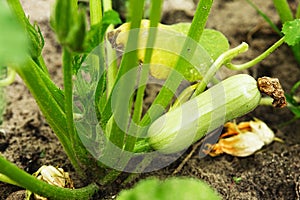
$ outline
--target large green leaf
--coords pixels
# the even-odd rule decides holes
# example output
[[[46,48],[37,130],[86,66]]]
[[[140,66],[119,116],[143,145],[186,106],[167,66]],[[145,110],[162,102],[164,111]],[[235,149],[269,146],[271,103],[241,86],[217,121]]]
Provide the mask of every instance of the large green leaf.
[[[220,32],[216,30],[212,29],[205,29],[200,39],[199,44],[206,50],[213,60],[217,59],[220,55],[229,49],[229,44],[227,38]],[[184,34],[185,35],[187,35],[191,24],[189,23],[180,23],[169,26],[170,29],[177,31]]]
[[[150,179],[144,180],[138,183],[133,189],[127,190],[122,191],[116,200],[171,200],[169,199],[176,200],[220,200],[220,198],[215,191],[202,181],[196,179],[188,178],[171,178],[164,181],[160,181],[157,179],[152,178]]]
[[[288,45],[293,46],[300,42],[300,19],[294,19],[296,20],[285,22],[283,25],[282,32],[284,33],[285,37],[285,41]]]
[[[218,56],[229,49],[229,45],[225,36],[221,33],[215,30],[205,29],[199,42],[186,37],[190,27],[190,23],[181,23],[173,25],[167,25],[159,24],[157,28],[157,34],[154,46],[148,46],[147,39],[150,31],[149,26],[149,20],[142,20],[139,31],[138,44],[138,58],[143,64],[146,48],[153,48],[152,56],[150,64],[150,72],[153,77],[160,79],[166,79],[171,71],[175,66],[179,57],[182,57],[186,64],[185,67],[178,67],[178,72],[191,82],[201,80],[203,76],[208,70],[214,60],[218,58]],[[136,49],[125,48],[126,45],[131,45],[127,43],[128,39],[130,23],[125,23],[108,34],[108,38],[115,49],[123,54]],[[189,55],[189,46],[185,49],[182,49],[186,41],[189,41],[189,45],[196,47],[193,55]],[[130,31],[136,31],[135,29]]]

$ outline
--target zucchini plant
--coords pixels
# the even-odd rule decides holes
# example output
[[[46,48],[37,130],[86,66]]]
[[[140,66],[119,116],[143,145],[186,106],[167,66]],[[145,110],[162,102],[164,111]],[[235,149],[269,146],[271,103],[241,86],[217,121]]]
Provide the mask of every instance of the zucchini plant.
[[[219,82],[214,76],[222,64],[233,70],[249,68],[261,61],[284,42],[285,38],[281,39],[259,56],[246,63],[238,65],[231,63],[232,59],[249,48],[246,42],[230,50],[226,39],[219,31],[204,29],[213,0],[200,0],[192,23],[167,26],[159,23],[162,0],[151,1],[149,20],[142,20],[144,0],[129,0],[128,21],[115,30],[113,26],[121,23],[117,13],[112,10],[111,0],[89,0],[89,11],[76,0],[56,0],[50,22],[59,42],[62,47],[63,89],[54,84],[50,77],[41,52],[44,44],[43,37],[37,25],[32,25],[24,13],[19,0],[6,0],[3,4],[8,16],[14,19],[20,31],[21,41],[11,40],[11,44],[24,45],[19,53],[23,56],[12,57],[2,63],[8,73],[5,80],[11,80],[15,71],[21,77],[35,99],[47,121],[57,136],[76,171],[83,179],[89,181],[91,185],[78,189],[62,188],[45,183],[28,174],[0,156],[0,180],[23,187],[38,195],[54,199],[88,199],[105,184],[112,184],[122,172],[139,173],[160,169],[178,158],[176,156],[170,160],[160,158],[172,153],[182,152],[190,145],[226,122],[249,112],[259,105],[261,97],[256,81],[248,75],[238,75]],[[143,110],[144,93],[148,83],[158,83],[163,80],[162,88],[148,110]],[[193,83],[181,92],[178,88],[183,81]],[[173,104],[173,98],[179,90],[180,94]],[[206,90],[209,83],[216,84],[211,88]],[[0,61],[4,58],[10,58],[1,53]],[[18,47],[9,44],[14,50]],[[11,39],[10,34],[4,36]],[[1,82],[7,84],[11,81]]]

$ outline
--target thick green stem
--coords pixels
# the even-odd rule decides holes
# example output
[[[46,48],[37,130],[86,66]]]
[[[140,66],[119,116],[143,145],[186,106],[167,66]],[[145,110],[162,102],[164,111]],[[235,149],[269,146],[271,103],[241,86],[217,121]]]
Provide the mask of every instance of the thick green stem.
[[[112,128],[109,134],[109,138],[110,142],[114,143],[119,149],[124,149],[126,143],[131,145],[127,146],[128,150],[132,150],[135,142],[135,138],[126,133],[128,132],[128,126],[130,122],[129,110],[129,106],[132,105],[132,100],[131,96],[133,93],[137,78],[138,74],[137,68],[139,64],[137,57],[137,53],[138,37],[140,24],[142,17],[144,4],[144,0],[130,0],[130,8],[131,24],[130,29],[133,30],[129,32],[128,41],[125,48],[125,53],[122,58],[118,73],[116,78],[114,84],[112,91],[117,90],[118,92],[118,96],[111,94],[108,100],[108,104],[105,107],[109,109],[110,115],[113,114],[113,123]],[[103,180],[110,182],[118,176],[120,172],[114,171],[108,174]],[[125,166],[130,158],[125,158],[121,155],[117,155],[123,158],[117,163],[121,166]],[[109,149],[105,149],[104,156],[111,156],[111,153]],[[116,98],[115,104],[111,106],[112,98]]]
[[[145,53],[145,57],[142,69],[141,70],[139,82],[138,86],[139,86],[137,93],[137,96],[135,101],[134,112],[132,118],[132,123],[130,126],[129,133],[135,133],[138,137],[138,131],[139,128],[135,126],[136,123],[137,125],[140,121],[142,113],[143,103],[144,93],[146,88],[146,84],[148,79],[149,73],[149,67],[147,66],[150,63],[153,50],[153,48],[147,48]],[[153,47],[154,45],[157,32],[157,28],[161,16],[162,0],[156,0],[158,1],[153,1],[151,5],[150,16],[150,20],[149,35],[147,41],[147,47]],[[125,150],[129,150],[128,149],[132,150],[135,144],[137,138],[133,138],[131,143],[127,144],[126,142]]]
[[[59,100],[64,102],[64,97],[59,95],[61,95],[60,91],[57,87],[49,78],[37,65],[32,59],[28,59],[28,63],[23,66],[14,68],[21,77],[37,102],[41,110],[47,121],[59,139],[63,147],[71,162],[75,169],[80,170],[80,168],[76,159],[75,154],[71,146],[70,139],[68,136],[68,131],[66,127],[66,116],[64,111],[60,104]]]
[[[259,105],[266,106],[272,106],[273,99],[270,97],[264,97],[262,98],[261,99]]]
[[[187,37],[188,38],[185,42],[181,51],[181,55],[178,60],[176,65],[175,65],[174,69],[170,74],[163,87],[157,97],[154,101],[146,114],[142,120],[141,125],[147,125],[153,120],[157,119],[164,111],[164,110],[160,108],[166,108],[170,102],[173,96],[174,95],[172,91],[176,91],[176,90],[182,81],[184,77],[179,75],[175,72],[180,68],[184,68],[186,64],[184,57],[187,59],[193,57],[197,42],[200,40],[200,39],[206,24],[209,15],[213,0],[201,0],[198,5],[191,25]],[[160,105],[159,107],[156,105]]]
[[[120,91],[114,107],[113,114],[120,119],[116,124],[120,127],[113,127],[110,136],[110,140],[121,148],[124,146],[126,139],[126,143],[130,143],[134,139],[129,136],[124,135],[127,130],[130,118],[129,117],[129,110],[128,106],[132,103],[132,98],[130,97],[133,93],[136,82],[138,76],[138,72],[137,68],[139,64],[138,62],[136,49],[137,49],[138,42],[137,38],[138,38],[140,24],[142,16],[142,12],[144,4],[144,0],[130,0],[130,11],[132,18],[130,30],[134,30],[129,32],[128,41],[125,48],[126,48],[125,53],[122,58],[120,66],[116,80],[114,89],[117,84],[119,92]],[[134,72],[129,72],[134,69]],[[124,99],[126,101],[124,104]]]
[[[101,22],[102,18],[102,1],[100,0],[90,0],[90,19],[91,25],[94,25],[100,22]]]
[[[149,35],[147,41],[147,47],[153,47],[154,45],[157,32],[157,28],[158,24],[160,21],[162,4],[163,0],[158,0],[156,1],[152,1],[150,12],[150,20]],[[135,108],[133,116],[133,121],[134,121],[138,122],[140,119],[142,111],[143,98],[146,85],[142,85],[138,90],[135,104]],[[146,83],[148,78],[149,72],[149,67],[143,67],[141,72],[140,83]],[[145,57],[143,65],[147,65],[150,64],[153,48],[147,48],[145,53]]]
[[[228,63],[225,63],[226,67],[233,70],[243,70],[251,67],[255,65],[260,62],[268,56],[275,50],[284,43],[284,37],[283,37],[279,40],[264,52],[258,56],[254,59],[246,63],[237,65],[231,63],[231,61],[230,59]]]
[[[203,32],[205,28],[206,23],[213,3],[213,0],[200,0],[199,5],[198,3],[197,9],[190,28],[187,36],[196,41],[199,41]]]
[[[112,0],[103,0],[103,11],[105,12],[111,10],[112,10]]]
[[[67,48],[63,48],[63,70],[64,92],[65,99],[64,103],[64,107],[66,118],[66,120],[67,132],[65,133],[68,137],[70,141],[71,142],[67,145],[71,148],[75,155],[71,160],[76,160],[81,162],[81,164],[85,164],[89,163],[85,147],[82,144],[79,138],[75,129],[73,117],[73,92],[72,87],[73,89],[72,76],[72,55]],[[79,168],[81,169],[77,169],[78,172],[82,175],[83,175],[83,169]],[[78,163],[76,163],[75,168],[77,168]],[[68,155],[70,156],[68,157],[72,156],[74,155]]]
[[[144,93],[149,73],[149,68],[148,66],[150,62],[152,54],[153,48],[147,48],[145,53],[145,57],[144,61],[143,66],[141,69],[140,76],[138,82],[138,88],[137,95],[134,106],[134,110],[132,118],[128,132],[124,149],[126,151],[133,151],[134,148],[139,135],[140,130],[138,125],[142,114],[143,102]],[[160,20],[160,16],[162,5],[162,0],[158,0],[156,1],[152,1],[150,13],[150,20],[149,35],[147,41],[147,47],[153,47],[155,42],[155,38],[157,33],[157,27]],[[128,160],[130,159],[129,157]]]
[[[73,97],[72,90],[73,86],[72,81],[72,56],[70,52],[65,48],[63,48],[63,72],[64,90],[64,94],[65,98],[64,105],[66,118],[67,122],[67,126],[68,132],[66,133],[70,139],[71,143],[74,143],[74,139],[75,131],[73,120]]]
[[[18,167],[11,163],[1,156],[0,157],[0,173],[4,175],[18,185],[27,189],[34,193],[38,194],[45,197],[58,200],[73,199],[77,199],[77,200],[81,199],[83,200],[90,199],[92,196],[98,189],[97,185],[93,184],[80,189],[71,189],[58,187],[51,185],[47,184],[47,183],[40,180],[18,168]]]
[[[120,69],[118,73],[117,80],[118,82],[122,82],[121,77],[125,75],[126,76],[130,76],[130,83],[124,83],[124,95],[125,99],[132,99],[127,97],[133,94],[134,88],[137,82],[136,82],[138,75],[138,70],[136,70],[139,64],[137,57],[138,38],[139,32],[140,23],[143,15],[144,0],[130,0],[130,11],[131,25],[130,29],[133,30],[129,32],[128,41],[126,45],[125,55],[124,53],[120,66]],[[128,109],[128,105],[130,105],[130,101],[124,105],[123,99],[119,99],[120,107],[123,107],[124,114],[121,110],[115,112],[124,115],[124,125],[129,123]],[[129,137],[126,139],[126,143],[134,142],[134,138]],[[126,73],[133,69],[136,71],[133,73]],[[120,128],[124,130],[125,126]],[[134,49],[134,51],[130,50]]]
[[[273,0],[273,3],[276,9],[282,23],[286,23],[284,22],[289,21],[293,20],[293,15],[288,3],[287,0]]]
[[[69,144],[68,144],[74,153],[68,156],[71,160],[77,160],[77,162],[74,167],[75,167],[80,174],[81,175],[83,175],[86,168],[91,167],[92,161],[88,156],[89,155],[85,147],[82,143],[76,131],[74,123],[73,114],[73,92],[72,71],[73,73],[72,66],[72,61],[73,57],[71,53],[67,48],[63,48],[63,69],[64,93],[65,99],[64,103],[64,107],[66,119],[67,132],[65,134],[68,136],[69,140]],[[82,165],[82,167],[81,168],[78,166]],[[70,157],[72,156],[74,156],[71,158]]]

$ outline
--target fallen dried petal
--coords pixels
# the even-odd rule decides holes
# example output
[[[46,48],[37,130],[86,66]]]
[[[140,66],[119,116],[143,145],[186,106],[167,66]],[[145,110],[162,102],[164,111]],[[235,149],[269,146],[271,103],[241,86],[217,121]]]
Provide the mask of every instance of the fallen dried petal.
[[[48,184],[60,187],[67,188],[74,188],[73,185],[73,183],[69,176],[69,173],[65,172],[64,171],[62,168],[57,168],[50,165],[51,166],[47,166],[43,165],[45,166],[40,167],[37,172],[36,171],[33,175],[37,177],[37,179],[47,182]],[[34,199],[37,200],[47,200],[47,198],[39,196],[40,195],[34,194]],[[28,192],[28,193],[29,198],[32,193],[29,190]]]
[[[42,180],[43,180],[52,185],[54,185],[60,187],[65,187],[65,182],[66,182],[64,174],[64,170],[61,168],[56,168],[52,166],[43,166],[43,168],[41,170]]]
[[[247,132],[228,138],[224,139],[220,139],[218,143],[222,148],[223,152],[231,155],[241,157],[245,157],[251,155],[255,152],[263,147],[264,143],[260,140],[259,136],[251,132]]]
[[[251,155],[262,148],[264,145],[269,144],[276,139],[272,130],[262,121],[256,118],[255,117],[255,121],[246,122],[242,122],[237,125],[233,123],[229,122],[225,126],[227,132],[223,133],[220,137],[218,143],[213,145],[209,144],[205,145],[209,148],[203,152],[210,154],[208,155],[212,156],[216,156],[225,153],[229,154],[234,156],[243,157]]]
[[[273,131],[262,121],[256,118],[255,117],[255,121],[250,121],[251,131],[259,136],[261,141],[263,141],[265,145],[269,144],[273,141],[274,141],[275,136]]]

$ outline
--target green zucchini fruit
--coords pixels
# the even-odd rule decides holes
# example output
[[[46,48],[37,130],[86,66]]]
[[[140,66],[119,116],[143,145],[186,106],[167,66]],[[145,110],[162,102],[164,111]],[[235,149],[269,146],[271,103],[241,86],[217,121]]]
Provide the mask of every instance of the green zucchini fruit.
[[[256,80],[251,76],[244,74],[239,74],[226,79],[192,99],[171,111],[166,113],[152,123],[148,130],[148,142],[153,149],[165,153],[175,153],[189,147],[190,145],[204,136],[208,133],[221,126],[226,122],[235,118],[242,116],[256,108],[259,104],[261,98],[261,94],[257,86]]]

